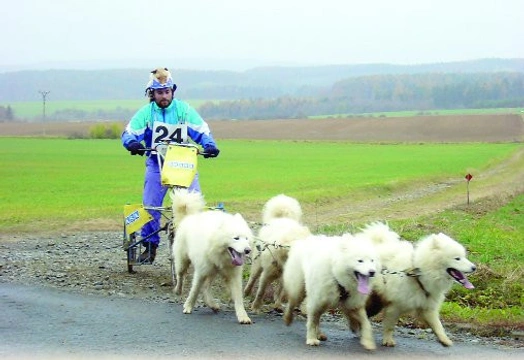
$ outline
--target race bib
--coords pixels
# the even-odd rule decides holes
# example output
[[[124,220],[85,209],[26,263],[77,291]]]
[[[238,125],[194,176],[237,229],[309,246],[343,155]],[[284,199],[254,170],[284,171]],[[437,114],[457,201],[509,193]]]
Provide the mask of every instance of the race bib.
[[[156,147],[159,145],[165,145],[172,142],[179,143],[187,143],[187,124],[169,124],[157,121],[153,123],[153,129],[152,147]]]

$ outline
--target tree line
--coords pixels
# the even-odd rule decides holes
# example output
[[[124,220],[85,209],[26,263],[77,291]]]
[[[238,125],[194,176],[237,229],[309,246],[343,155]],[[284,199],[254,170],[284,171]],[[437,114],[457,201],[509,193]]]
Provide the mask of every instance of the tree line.
[[[329,89],[318,96],[304,97],[280,97],[273,99],[256,98],[232,101],[207,102],[198,108],[203,117],[213,119],[251,119],[296,118],[319,115],[354,114],[370,112],[417,110],[472,108],[524,107],[524,73],[502,72],[500,73],[385,75],[377,75],[352,78],[337,82]]]
[[[257,96],[258,92],[251,92],[243,88],[230,85],[223,86],[227,91],[232,92],[231,86],[237,90],[239,99],[217,101],[216,99],[206,102],[197,109],[205,119],[256,119],[303,118],[308,116],[350,114],[377,112],[413,110],[422,111],[444,109],[510,107],[524,107],[524,72],[490,72],[488,73],[436,73],[414,74],[390,74],[353,77],[338,81],[329,86],[304,88],[301,93],[306,95],[279,95],[268,89],[265,96]],[[79,120],[129,120],[137,109],[116,107],[112,109],[101,109],[93,111],[74,109],[63,109],[46,115],[46,119],[56,121]],[[1,106],[0,111],[0,120],[12,121],[18,117],[10,106]]]

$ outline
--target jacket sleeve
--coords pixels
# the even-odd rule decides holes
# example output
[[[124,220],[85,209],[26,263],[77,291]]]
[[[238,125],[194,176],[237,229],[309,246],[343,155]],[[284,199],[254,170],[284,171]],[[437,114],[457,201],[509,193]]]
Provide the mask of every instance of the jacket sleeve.
[[[147,128],[147,123],[150,116],[150,105],[146,105],[135,113],[135,114],[126,126],[121,136],[121,141],[123,146],[127,149],[130,142],[136,141],[140,142],[144,140],[144,135]]]

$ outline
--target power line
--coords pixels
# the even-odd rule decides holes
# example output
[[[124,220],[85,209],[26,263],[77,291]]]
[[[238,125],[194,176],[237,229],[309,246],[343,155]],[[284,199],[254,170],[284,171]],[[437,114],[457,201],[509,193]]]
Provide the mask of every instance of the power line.
[[[48,90],[39,90],[39,92],[42,96],[43,103],[43,107],[42,122],[44,123],[43,134],[44,136],[46,132],[45,129],[46,111],[46,101],[47,95],[51,92]]]

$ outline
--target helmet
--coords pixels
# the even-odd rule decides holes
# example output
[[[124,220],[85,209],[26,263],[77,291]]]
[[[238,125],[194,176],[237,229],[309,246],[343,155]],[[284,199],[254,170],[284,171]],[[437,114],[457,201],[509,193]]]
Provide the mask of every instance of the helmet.
[[[166,68],[157,68],[151,71],[149,80],[146,86],[146,93],[151,90],[171,88],[173,89],[173,93],[176,89],[176,84],[174,84],[170,71]]]

